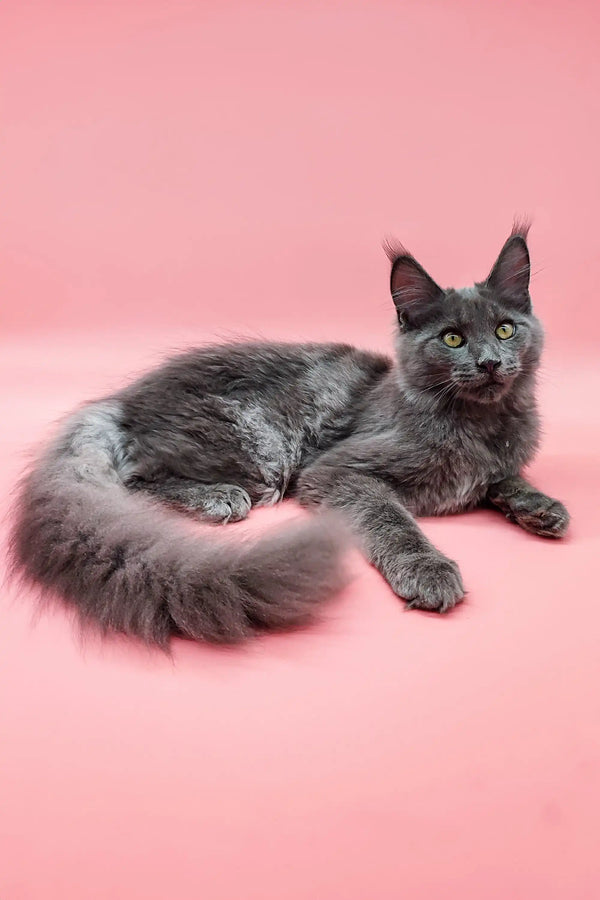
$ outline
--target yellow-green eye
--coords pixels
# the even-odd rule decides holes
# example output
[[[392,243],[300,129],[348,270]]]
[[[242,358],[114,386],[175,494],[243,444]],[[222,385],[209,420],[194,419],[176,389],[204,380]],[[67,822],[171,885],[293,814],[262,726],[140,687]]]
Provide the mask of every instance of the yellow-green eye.
[[[442,337],[443,342],[449,347],[453,348],[457,348],[461,346],[464,342],[464,338],[459,334],[452,332],[446,332]]]
[[[497,337],[502,340],[506,340],[510,338],[514,335],[515,331],[515,327],[512,323],[508,322],[504,322],[497,327],[495,332]]]

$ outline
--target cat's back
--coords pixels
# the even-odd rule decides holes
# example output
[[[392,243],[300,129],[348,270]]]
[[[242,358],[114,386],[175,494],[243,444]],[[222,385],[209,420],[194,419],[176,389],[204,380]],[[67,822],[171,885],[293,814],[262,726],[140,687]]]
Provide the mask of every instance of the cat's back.
[[[391,363],[387,357],[359,349],[344,343],[284,343],[248,341],[209,345],[189,350],[174,356],[121,392],[120,399],[127,406],[149,401],[157,408],[175,401],[179,404],[185,399],[188,404],[208,398],[221,398],[240,401],[255,399],[267,401],[273,409],[296,407],[326,401],[333,402],[336,394],[341,402],[347,402],[351,394],[374,382],[389,370]]]

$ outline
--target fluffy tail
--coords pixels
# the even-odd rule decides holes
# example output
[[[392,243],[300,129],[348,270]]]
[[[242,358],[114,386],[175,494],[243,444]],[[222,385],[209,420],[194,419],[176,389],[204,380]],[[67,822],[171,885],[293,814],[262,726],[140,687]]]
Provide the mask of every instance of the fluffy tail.
[[[341,558],[346,544],[342,533],[318,517],[249,544],[204,542],[190,533],[183,519],[157,502],[123,486],[128,467],[119,421],[119,403],[106,401],[89,406],[68,421],[66,427],[20,484],[10,544],[11,571],[26,581],[58,595],[77,610],[83,623],[92,622],[104,629],[123,632],[163,646],[173,634],[220,643],[236,643],[256,633],[290,628],[311,621],[317,603],[338,592],[346,582]]]

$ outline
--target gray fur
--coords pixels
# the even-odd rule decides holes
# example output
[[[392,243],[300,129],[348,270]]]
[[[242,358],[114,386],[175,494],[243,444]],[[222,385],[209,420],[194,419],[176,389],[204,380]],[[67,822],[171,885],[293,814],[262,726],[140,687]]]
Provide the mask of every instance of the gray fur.
[[[29,580],[64,597],[87,620],[164,645],[172,633],[230,643],[261,631],[290,627],[310,619],[318,602],[336,593],[344,582],[341,558],[346,541],[344,529],[319,516],[298,527],[245,546],[202,541],[189,534],[178,511],[216,525],[243,519],[251,508],[294,496],[307,507],[336,511],[395,592],[414,607],[445,612],[461,600],[465,591],[457,565],[437,551],[420,530],[414,517],[454,512],[491,504],[525,529],[544,536],[562,536],[569,522],[565,507],[530,487],[519,474],[537,450],[539,429],[534,387],[543,340],[541,327],[531,309],[526,228],[514,229],[487,279],[470,288],[442,290],[403,247],[391,247],[391,290],[399,320],[397,362],[341,344],[236,343],[193,350],[174,358],[109,399],[88,406],[71,418],[23,483],[16,508],[12,540],[13,566]],[[495,330],[503,322],[513,323],[514,336],[501,341]],[[449,329],[463,338],[462,346],[450,348],[442,338]]]

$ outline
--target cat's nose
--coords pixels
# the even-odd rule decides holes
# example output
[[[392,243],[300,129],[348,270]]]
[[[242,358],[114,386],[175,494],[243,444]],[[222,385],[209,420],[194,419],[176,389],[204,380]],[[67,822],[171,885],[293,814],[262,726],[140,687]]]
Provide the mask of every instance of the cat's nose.
[[[493,373],[501,364],[501,360],[492,358],[487,358],[479,361],[478,366],[481,370],[485,371],[489,374],[493,374]]]

